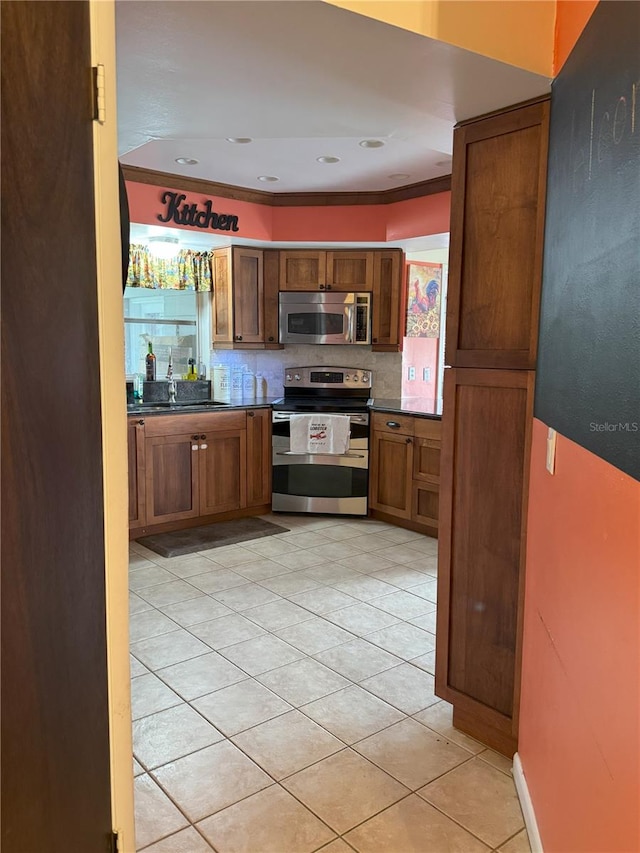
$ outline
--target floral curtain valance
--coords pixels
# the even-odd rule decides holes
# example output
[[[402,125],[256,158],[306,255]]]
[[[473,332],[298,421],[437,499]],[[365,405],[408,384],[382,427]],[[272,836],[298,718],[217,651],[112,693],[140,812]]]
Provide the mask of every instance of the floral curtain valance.
[[[145,245],[130,245],[127,286],[137,288],[207,291],[212,291],[211,252],[198,252],[190,250],[180,250],[174,258],[166,260],[153,257]]]

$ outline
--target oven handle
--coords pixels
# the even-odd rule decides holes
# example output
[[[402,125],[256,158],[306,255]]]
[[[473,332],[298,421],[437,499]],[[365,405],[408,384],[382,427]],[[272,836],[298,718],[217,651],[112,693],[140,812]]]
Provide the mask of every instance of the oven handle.
[[[365,458],[364,454],[347,453],[343,454],[329,453],[310,453],[286,451],[277,451],[274,455],[281,456],[294,456],[298,457],[303,456],[328,456],[340,458]]]

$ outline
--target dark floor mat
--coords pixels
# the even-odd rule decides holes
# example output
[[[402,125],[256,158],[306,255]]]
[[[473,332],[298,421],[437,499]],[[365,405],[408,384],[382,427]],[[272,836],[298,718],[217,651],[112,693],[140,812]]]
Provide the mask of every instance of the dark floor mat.
[[[214,548],[243,542],[289,531],[288,528],[257,518],[251,517],[216,523],[188,529],[148,536],[135,540],[140,544],[164,557],[174,557]]]

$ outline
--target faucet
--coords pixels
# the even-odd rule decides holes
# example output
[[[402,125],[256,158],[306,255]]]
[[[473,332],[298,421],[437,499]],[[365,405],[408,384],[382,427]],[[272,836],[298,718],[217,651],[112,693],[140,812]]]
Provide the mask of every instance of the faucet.
[[[176,383],[175,379],[173,375],[172,360],[171,355],[169,357],[168,368],[166,377],[168,381],[168,397],[170,403],[175,403],[176,399]]]

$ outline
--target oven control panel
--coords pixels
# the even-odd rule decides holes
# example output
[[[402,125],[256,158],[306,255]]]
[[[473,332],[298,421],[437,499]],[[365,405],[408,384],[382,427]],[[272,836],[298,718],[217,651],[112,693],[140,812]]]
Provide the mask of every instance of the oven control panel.
[[[338,367],[324,365],[313,367],[291,367],[285,369],[284,378],[284,388],[306,388],[329,389],[336,391],[349,388],[365,390],[370,389],[372,385],[372,379],[371,372],[367,369],[355,367]]]

